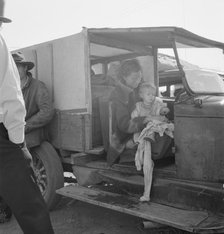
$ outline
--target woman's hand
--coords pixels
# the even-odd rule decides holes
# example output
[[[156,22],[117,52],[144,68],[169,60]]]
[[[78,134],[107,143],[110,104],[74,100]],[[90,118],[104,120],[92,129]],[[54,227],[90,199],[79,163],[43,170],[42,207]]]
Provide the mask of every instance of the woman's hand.
[[[153,116],[149,116],[145,117],[145,119],[143,120],[143,124],[147,124],[149,122],[153,120],[152,117]]]

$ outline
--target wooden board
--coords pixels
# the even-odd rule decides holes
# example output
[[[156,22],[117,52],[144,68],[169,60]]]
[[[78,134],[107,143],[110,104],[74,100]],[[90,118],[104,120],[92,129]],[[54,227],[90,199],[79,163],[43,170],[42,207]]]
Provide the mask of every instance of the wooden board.
[[[83,152],[92,148],[92,141],[91,143],[92,138],[91,131],[92,133],[91,124],[91,116],[86,112],[81,112],[84,110],[80,109],[80,110],[75,109],[71,110],[61,111],[57,110],[54,118],[51,123],[50,129],[50,133],[51,143],[57,148],[64,150],[69,150],[74,151]]]
[[[208,213],[204,212],[183,210],[159,204],[150,202],[151,203],[143,203],[139,202],[137,197],[133,197],[125,195],[114,193],[93,189],[82,187],[78,185],[71,185],[57,190],[57,193],[67,197],[73,198],[81,201],[100,206],[142,218],[155,222],[188,231],[192,231],[201,223],[208,217]]]
[[[143,189],[144,185],[144,177],[142,175],[138,175],[136,174],[132,175],[124,173],[122,173],[111,171],[100,170],[99,169],[98,174],[102,176],[102,177],[108,179],[105,181],[111,181],[113,183],[117,182],[118,184],[120,181],[121,185],[122,183],[126,183],[131,185],[142,186]]]

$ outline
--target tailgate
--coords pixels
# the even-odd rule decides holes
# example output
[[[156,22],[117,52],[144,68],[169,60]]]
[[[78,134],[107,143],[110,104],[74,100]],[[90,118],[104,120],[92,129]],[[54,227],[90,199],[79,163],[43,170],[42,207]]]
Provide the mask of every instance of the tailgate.
[[[76,184],[67,186],[58,190],[57,189],[57,193],[67,197],[73,198],[81,201],[100,206],[145,219],[158,223],[174,227],[180,229],[192,232],[197,229],[198,231],[198,225],[208,218],[207,212],[197,211],[192,211],[179,209],[165,205],[160,204],[151,202],[147,203],[143,203],[139,202],[137,197],[129,196],[123,194],[119,194],[101,190],[97,189],[83,187]]]

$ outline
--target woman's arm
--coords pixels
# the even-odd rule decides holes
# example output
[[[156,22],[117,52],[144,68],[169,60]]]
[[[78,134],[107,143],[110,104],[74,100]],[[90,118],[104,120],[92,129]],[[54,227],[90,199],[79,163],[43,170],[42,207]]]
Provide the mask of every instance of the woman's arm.
[[[126,105],[122,103],[117,101],[115,104],[116,108],[115,109],[115,114],[117,123],[117,127],[118,127],[120,131],[127,133],[133,133],[141,131],[144,127],[143,119],[144,121],[145,117],[138,117],[138,116],[132,119],[128,109]]]

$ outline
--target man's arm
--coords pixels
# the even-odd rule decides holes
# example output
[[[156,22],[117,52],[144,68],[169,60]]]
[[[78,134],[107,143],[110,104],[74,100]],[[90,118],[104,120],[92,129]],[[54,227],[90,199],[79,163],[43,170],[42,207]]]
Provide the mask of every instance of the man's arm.
[[[8,49],[4,40],[0,34],[0,122],[2,122],[6,128],[9,136],[9,140],[17,144],[24,142],[24,132],[25,118],[26,112],[23,97],[20,86],[20,78],[15,64]]]

